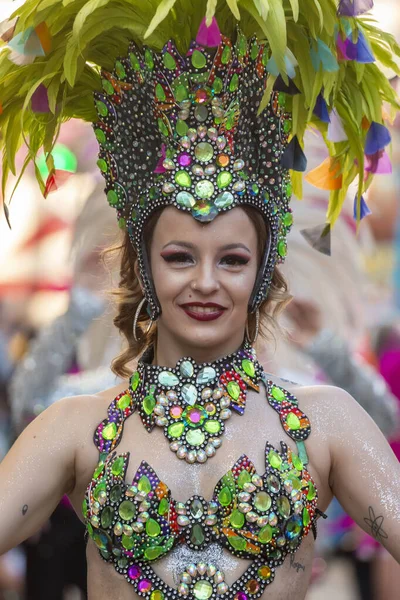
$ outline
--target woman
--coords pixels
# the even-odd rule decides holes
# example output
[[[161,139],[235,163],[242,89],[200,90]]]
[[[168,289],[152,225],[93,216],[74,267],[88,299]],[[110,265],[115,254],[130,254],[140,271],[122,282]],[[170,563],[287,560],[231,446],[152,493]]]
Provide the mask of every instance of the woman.
[[[119,310],[115,322],[128,341],[128,348],[114,363],[114,370],[127,381],[94,396],[71,398],[55,403],[25,430],[0,467],[2,484],[0,553],[19,543],[42,524],[65,492],[78,512],[82,509],[88,535],[88,598],[216,598],[220,596],[237,600],[261,597],[271,583],[273,598],[304,598],[308,583],[316,524],[335,493],[349,514],[400,560],[400,528],[398,504],[399,466],[382,435],[362,409],[344,392],[335,388],[286,388],[264,375],[251,345],[287,299],[286,286],[275,265],[286,255],[286,234],[291,225],[289,169],[303,171],[306,162],[296,135],[289,141],[290,120],[287,109],[298,87],[284,76],[275,80],[275,90],[262,117],[256,114],[267,84],[267,63],[271,72],[286,63],[276,38],[276,20],[269,24],[265,15],[246,24],[255,30],[263,23],[275,55],[271,60],[267,46],[238,32],[235,44],[221,33],[213,17],[214,3],[208,3],[208,16],[185,57],[169,41],[160,53],[131,44],[128,56],[117,60],[113,74],[101,72],[105,93],[95,93],[98,116],[94,129],[101,148],[99,165],[105,177],[108,202],[116,208],[120,225],[127,230],[122,246]],[[149,31],[175,5],[166,22],[176,33],[189,18],[199,24],[204,7],[161,1]],[[142,3],[122,13],[119,3],[91,15],[106,28],[115,17],[137,32],[147,17]],[[95,55],[108,62],[103,44],[92,47],[86,67],[78,59],[75,75],[69,59],[64,61],[68,82],[63,91],[68,95],[76,74],[87,82],[99,72],[92,67]],[[96,35],[88,4],[69,25],[72,43],[79,26]],[[58,11],[45,5],[46,20],[55,28],[54,44],[61,37]],[[355,162],[350,143],[331,147],[338,160]],[[219,22],[233,25],[226,6],[219,4]],[[32,10],[37,24],[38,7],[28,2],[21,22]],[[69,100],[82,107],[78,83]],[[142,354],[137,370],[132,375],[128,362]],[[341,73],[340,82],[352,80],[351,68]],[[368,116],[378,118],[373,107],[366,108]],[[108,41],[116,50],[114,31]],[[386,89],[377,69],[371,70]],[[337,18],[330,5],[327,15]],[[84,50],[81,37],[78,55]]]

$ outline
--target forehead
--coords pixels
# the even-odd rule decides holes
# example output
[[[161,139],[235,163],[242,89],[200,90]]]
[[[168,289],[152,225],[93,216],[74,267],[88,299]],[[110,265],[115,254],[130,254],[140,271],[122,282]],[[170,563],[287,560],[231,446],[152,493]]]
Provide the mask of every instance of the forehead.
[[[242,208],[235,208],[217,216],[214,220],[209,223],[201,223],[188,214],[173,207],[168,207],[162,211],[157,223],[154,232],[153,241],[158,245],[164,245],[173,240],[185,241],[197,245],[208,244],[221,245],[242,242],[254,247],[257,243],[257,233],[254,224]]]

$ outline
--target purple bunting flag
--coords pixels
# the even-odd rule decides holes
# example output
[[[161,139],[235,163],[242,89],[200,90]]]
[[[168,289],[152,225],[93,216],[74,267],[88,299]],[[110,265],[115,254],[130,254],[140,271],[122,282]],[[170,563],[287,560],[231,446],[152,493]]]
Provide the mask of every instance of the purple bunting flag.
[[[31,107],[33,112],[38,113],[46,113],[50,112],[49,106],[48,95],[47,89],[45,85],[40,84],[33,94],[31,100]]]
[[[362,14],[372,9],[374,4],[373,0],[340,0],[338,10],[338,14],[342,16],[354,17]]]
[[[313,112],[321,121],[326,123],[330,123],[330,119],[328,109],[326,102],[321,93],[320,93],[317,98],[315,106],[313,110]]]
[[[212,18],[212,21],[209,27],[207,27],[206,22],[206,18],[204,17],[200,24],[198,32],[196,38],[196,42],[201,45],[205,47],[216,47],[220,45],[221,41],[221,33],[217,21],[215,17]]]
[[[371,214],[372,211],[369,208],[365,201],[363,196],[361,196],[360,201],[360,214],[359,219],[360,221],[365,217]],[[355,220],[357,221],[358,219],[358,194],[356,194],[354,201],[354,210],[353,215]]]
[[[382,150],[391,142],[391,137],[390,133],[386,127],[382,124],[373,121],[370,126],[367,135],[365,145],[365,154],[369,155],[373,155]]]

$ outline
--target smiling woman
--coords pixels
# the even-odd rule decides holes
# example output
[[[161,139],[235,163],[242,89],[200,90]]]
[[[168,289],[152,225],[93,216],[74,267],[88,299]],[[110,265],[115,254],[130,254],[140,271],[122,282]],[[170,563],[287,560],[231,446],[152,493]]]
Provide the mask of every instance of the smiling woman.
[[[391,88],[376,65],[356,63],[371,61],[368,39],[385,61],[397,44],[360,17],[367,3],[323,0],[316,2],[254,1],[238,2],[175,0],[46,1],[28,0],[21,11],[12,48],[40,48],[38,59],[20,69],[0,60],[0,97],[5,99],[5,168],[11,167],[20,125],[32,148],[43,143],[50,154],[57,121],[75,115],[92,119],[100,150],[98,164],[106,182],[106,196],[126,234],[121,247],[121,275],[116,323],[129,345],[112,366],[126,380],[119,386],[92,396],[64,399],[48,409],[25,430],[0,466],[0,553],[31,535],[45,520],[63,493],[68,493],[88,532],[88,599],[200,600],[305,599],[318,523],[334,493],[354,520],[400,560],[399,465],[379,430],[351,398],[338,388],[284,386],[281,380],[265,374],[253,347],[258,331],[269,324],[289,295],[277,268],[287,254],[286,237],[293,223],[289,203],[293,188],[300,192],[300,175],[307,165],[301,142],[309,117],[328,142],[331,163],[321,183],[332,190],[328,221],[333,225],[350,182],[359,174],[358,209],[364,187],[364,150],[371,155],[367,165],[379,164],[390,136],[382,122],[382,98],[399,107]],[[340,141],[330,140],[329,110],[342,119]],[[37,117],[26,108],[35,94],[35,103],[55,114]],[[47,193],[58,177],[55,171],[43,188]],[[139,359],[134,370],[129,361]]]

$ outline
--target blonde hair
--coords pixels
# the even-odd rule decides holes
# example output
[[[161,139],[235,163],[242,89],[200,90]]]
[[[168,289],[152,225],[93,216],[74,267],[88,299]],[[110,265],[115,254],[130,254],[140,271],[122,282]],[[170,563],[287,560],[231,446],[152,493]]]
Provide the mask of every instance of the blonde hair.
[[[115,374],[123,378],[129,377],[132,373],[129,363],[143,353],[149,346],[153,345],[156,339],[157,327],[156,323],[151,324],[144,306],[138,315],[137,326],[137,341],[133,336],[133,327],[135,315],[143,296],[140,281],[137,275],[138,269],[138,261],[137,254],[126,232],[123,240],[105,251],[105,257],[116,255],[120,257],[120,280],[118,289],[112,291],[117,307],[117,313],[114,319],[114,323],[127,342],[127,347],[112,361],[112,369]],[[280,330],[276,319],[291,299],[286,281],[280,271],[275,267],[267,298],[260,304],[259,334],[266,339],[274,336],[274,331]],[[267,231],[263,217],[257,210],[250,207],[242,207],[256,228],[258,239],[258,254],[260,263],[267,240]],[[146,226],[145,235],[148,255],[154,229],[161,212],[157,212],[149,220]],[[256,326],[256,314],[248,314],[248,330],[250,338],[254,338]]]

